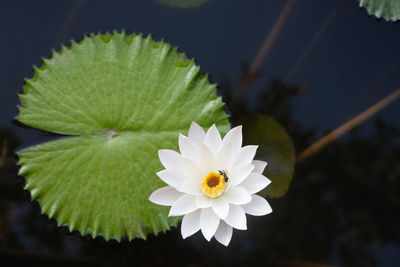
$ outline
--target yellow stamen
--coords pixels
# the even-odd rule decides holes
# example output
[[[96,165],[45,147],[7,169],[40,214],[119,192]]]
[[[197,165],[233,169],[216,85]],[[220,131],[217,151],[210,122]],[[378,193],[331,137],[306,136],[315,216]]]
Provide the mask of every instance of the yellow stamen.
[[[210,171],[204,178],[201,184],[201,188],[203,193],[209,197],[214,198],[220,196],[223,192],[226,186],[226,184],[224,181],[224,177],[221,175],[217,173]]]

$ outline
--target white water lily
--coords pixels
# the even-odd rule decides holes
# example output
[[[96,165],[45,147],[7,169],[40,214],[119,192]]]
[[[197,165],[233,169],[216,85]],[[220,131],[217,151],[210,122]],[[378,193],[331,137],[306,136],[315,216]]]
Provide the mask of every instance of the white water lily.
[[[180,134],[179,139],[180,154],[176,151],[164,149],[159,150],[159,158],[165,169],[157,173],[160,179],[169,185],[155,191],[150,195],[149,200],[159,205],[172,206],[168,216],[183,216],[181,231],[183,238],[189,237],[200,230],[208,242],[214,236],[217,241],[227,246],[231,240],[233,229],[247,230],[246,214],[257,216],[265,215],[273,211],[270,206],[264,198],[255,194],[266,187],[271,181],[262,175],[267,163],[263,161],[253,160],[258,146],[251,145],[242,147],[242,127],[238,126],[230,130],[223,139],[214,124],[206,133],[197,123],[193,122],[190,127],[188,137]]]

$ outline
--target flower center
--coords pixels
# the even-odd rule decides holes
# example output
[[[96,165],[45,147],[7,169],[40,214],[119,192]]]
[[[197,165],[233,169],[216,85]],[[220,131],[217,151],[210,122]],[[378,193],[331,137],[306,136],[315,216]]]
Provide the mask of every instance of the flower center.
[[[226,186],[226,184],[223,176],[217,173],[210,171],[204,178],[201,184],[201,188],[203,193],[207,196],[213,198],[220,196],[223,192]]]

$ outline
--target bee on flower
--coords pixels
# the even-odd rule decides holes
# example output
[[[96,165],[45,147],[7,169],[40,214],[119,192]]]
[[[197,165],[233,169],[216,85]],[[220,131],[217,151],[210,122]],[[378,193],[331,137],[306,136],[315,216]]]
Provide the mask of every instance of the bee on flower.
[[[192,122],[187,137],[181,134],[179,136],[179,145],[180,153],[165,149],[159,150],[159,158],[165,169],[157,173],[158,177],[169,185],[155,191],[150,195],[149,200],[160,205],[171,206],[169,216],[183,216],[181,231],[183,238],[189,237],[200,230],[206,240],[210,241],[213,236],[219,242],[227,246],[231,240],[233,229],[247,230],[246,214],[257,216],[269,214],[273,211],[267,201],[256,193],[265,188],[271,181],[262,175],[267,163],[259,160],[253,160],[258,146],[252,145],[242,147],[242,127],[238,126],[230,130],[223,139],[215,125],[211,126],[206,133],[197,123]]]

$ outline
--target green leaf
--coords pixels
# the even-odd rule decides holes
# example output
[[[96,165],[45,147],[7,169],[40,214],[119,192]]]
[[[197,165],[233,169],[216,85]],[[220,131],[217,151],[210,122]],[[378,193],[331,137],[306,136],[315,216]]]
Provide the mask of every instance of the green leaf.
[[[383,18],[388,21],[393,20],[391,21],[396,21],[400,19],[400,1],[398,0],[359,0],[360,7],[365,7],[370,15],[374,15],[378,18],[384,17]]]
[[[295,160],[295,150],[290,137],[288,135],[282,126],[271,117],[261,114],[255,113],[244,117],[243,120],[244,142],[247,144],[257,144],[259,145],[255,159],[263,160],[267,162],[268,164],[264,172],[264,175],[271,180],[271,184],[265,189],[259,195],[273,197],[281,197],[285,195],[291,182],[294,170]]]
[[[94,237],[101,235],[107,240],[111,238],[119,240],[126,235],[130,240],[136,237],[146,238],[147,234],[166,230],[178,223],[181,218],[168,218],[168,208],[151,203],[147,198],[154,190],[165,185],[155,174],[163,169],[156,152],[163,148],[178,150],[178,133],[186,134],[191,122],[196,121],[205,128],[215,123],[224,134],[230,127],[220,98],[216,96],[216,87],[208,81],[207,77],[199,74],[199,67],[165,42],[156,42],[148,37],[116,33],[112,34],[86,36],[80,43],[72,42],[71,47],[64,47],[58,52],[54,52],[50,59],[44,59],[41,67],[35,69],[33,78],[26,81],[23,94],[19,95],[22,105],[17,119],[24,124],[46,131],[72,136],[28,148],[19,152],[20,175],[26,177],[26,189],[30,191],[32,199],[39,202],[43,213],[57,220],[59,225],[67,225],[71,231],[76,230]]]
[[[158,0],[160,3],[174,7],[187,8],[197,7],[203,4],[209,0]]]

